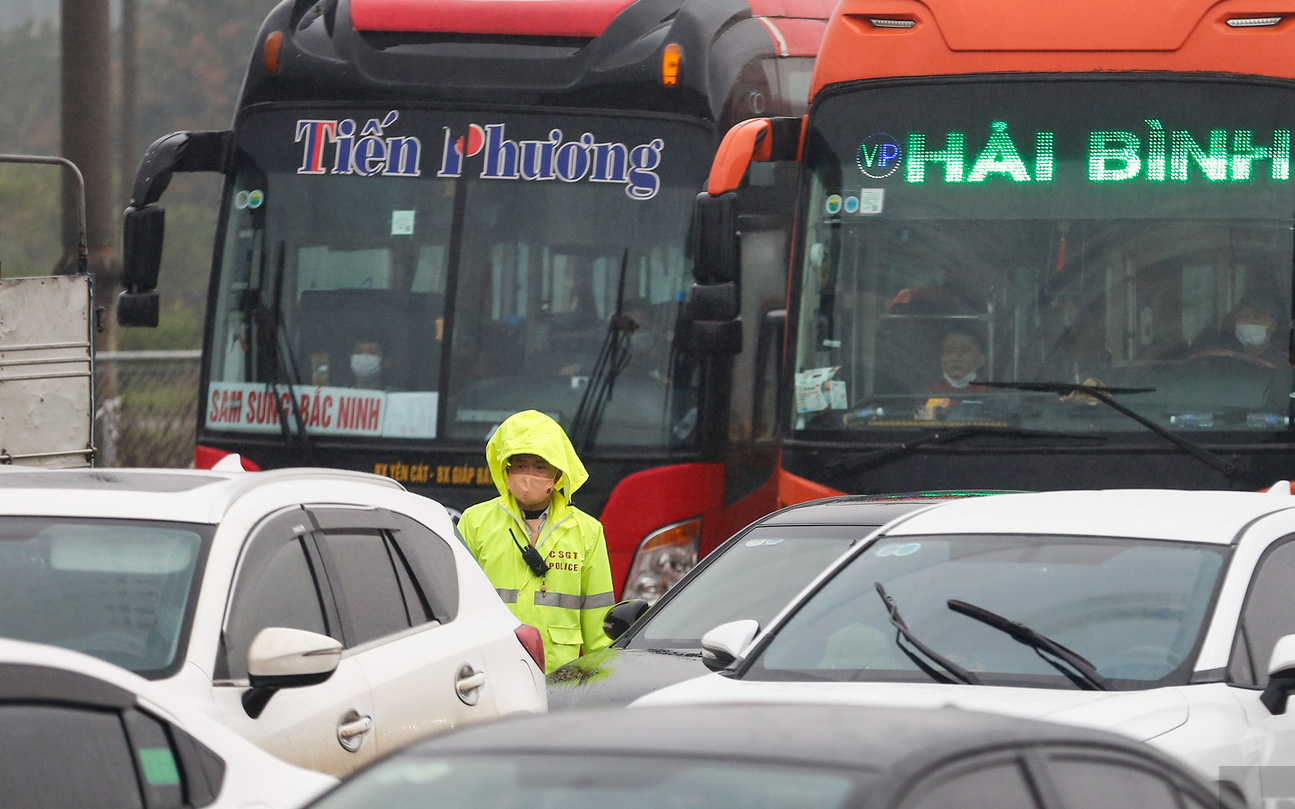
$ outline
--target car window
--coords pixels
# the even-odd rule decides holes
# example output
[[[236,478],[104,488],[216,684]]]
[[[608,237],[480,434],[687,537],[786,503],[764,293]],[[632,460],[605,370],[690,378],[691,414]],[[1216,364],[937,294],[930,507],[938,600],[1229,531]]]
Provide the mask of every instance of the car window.
[[[458,612],[459,594],[458,573],[453,550],[447,540],[436,534],[423,524],[404,515],[392,514],[397,530],[393,534],[398,549],[411,567],[416,581],[420,582],[436,620],[446,623],[454,619]],[[463,543],[458,538],[453,541]]]
[[[918,788],[901,805],[902,809],[1039,809],[1040,803],[1026,772],[1016,759],[983,760],[969,764],[961,764],[935,774],[929,783]]]
[[[1229,670],[1233,682],[1242,685],[1262,687],[1268,683],[1268,667],[1274,646],[1279,639],[1288,634],[1295,634],[1295,592],[1289,584],[1295,580],[1295,541],[1288,539],[1269,550],[1261,560],[1253,578],[1240,621],[1238,636]]]
[[[411,623],[404,592],[397,576],[389,544],[382,531],[325,531],[319,535],[323,546],[332,579],[342,617],[347,646],[356,646],[411,627]]]
[[[166,677],[179,667],[192,609],[211,534],[211,527],[154,521],[8,517],[0,527],[0,636],[51,644],[91,654],[150,678]]]
[[[803,588],[846,550],[853,541],[869,535],[877,526],[824,525],[820,526],[763,526],[756,528],[724,549],[647,616],[647,620],[627,644],[628,648],[698,647],[703,633],[720,624],[747,617],[765,625]]]
[[[1048,769],[1050,777],[1061,795],[1067,809],[1178,809],[1178,790],[1159,774],[1130,762],[1091,755],[1053,755],[1048,757]]]
[[[247,650],[258,632],[267,627],[283,627],[330,634],[322,604],[320,583],[308,558],[302,541],[298,536],[290,539],[264,537],[246,558],[233,594],[230,617],[225,636],[228,677],[235,679],[247,678]]]
[[[182,784],[181,769],[166,728],[161,722],[136,710],[127,710],[122,716],[137,762],[147,809],[178,809],[185,805]]]
[[[146,809],[135,774],[136,769],[120,716],[117,712],[37,704],[2,704],[0,708],[0,784],[4,785],[4,806],[8,809],[47,809],[51,807],[94,807],[98,809]]]

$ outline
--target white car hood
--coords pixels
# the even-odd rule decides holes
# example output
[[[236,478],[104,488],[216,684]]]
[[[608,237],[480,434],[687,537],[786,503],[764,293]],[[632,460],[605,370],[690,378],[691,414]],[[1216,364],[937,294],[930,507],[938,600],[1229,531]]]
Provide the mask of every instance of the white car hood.
[[[1188,702],[1177,688],[1114,692],[919,683],[848,683],[743,681],[713,674],[671,686],[639,699],[632,705],[765,702],[831,703],[926,708],[955,707],[1112,730],[1145,741],[1168,732],[1188,721]]]

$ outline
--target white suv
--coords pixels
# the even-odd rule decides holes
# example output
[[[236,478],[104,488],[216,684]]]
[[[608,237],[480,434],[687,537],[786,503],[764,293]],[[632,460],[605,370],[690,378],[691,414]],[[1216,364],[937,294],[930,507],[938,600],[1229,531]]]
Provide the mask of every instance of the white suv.
[[[157,681],[160,688],[189,697],[240,734],[289,762],[338,775],[430,732],[508,714],[544,712],[546,703],[540,638],[510,613],[455,533],[445,509],[383,477],[323,469],[292,469],[258,473],[173,470],[19,470],[0,473],[0,635],[83,651]]]

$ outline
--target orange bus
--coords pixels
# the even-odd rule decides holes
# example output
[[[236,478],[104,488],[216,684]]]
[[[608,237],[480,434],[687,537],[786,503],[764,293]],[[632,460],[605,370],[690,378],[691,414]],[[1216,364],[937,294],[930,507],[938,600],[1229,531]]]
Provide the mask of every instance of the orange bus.
[[[697,316],[724,320],[723,301],[741,287],[740,262],[731,259],[733,194],[754,162],[799,163],[800,178],[782,361],[764,371],[765,417],[776,422],[782,441],[779,498],[788,503],[831,493],[973,488],[1042,489],[1113,486],[1256,489],[1295,475],[1292,297],[1295,209],[1291,138],[1295,115],[1295,3],[1236,0],[844,0],[833,12],[813,75],[809,113],[802,119],[761,119],[737,123],[722,143],[697,210],[702,240],[718,245],[697,270],[692,299],[712,304]]]

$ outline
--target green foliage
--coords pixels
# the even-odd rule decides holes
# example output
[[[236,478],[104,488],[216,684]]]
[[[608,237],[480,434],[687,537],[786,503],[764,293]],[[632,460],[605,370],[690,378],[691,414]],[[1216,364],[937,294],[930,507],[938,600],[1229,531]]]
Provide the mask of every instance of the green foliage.
[[[278,0],[225,0],[199,4],[188,0],[137,0],[138,41],[135,129],[139,144],[132,148],[141,158],[146,144],[175,130],[225,129],[232,120],[237,96],[258,30]],[[167,211],[166,249],[158,288],[163,300],[162,326],[157,330],[122,330],[118,344],[123,348],[187,348],[199,346],[219,196],[219,182],[210,175],[177,175],[161,202]],[[60,34],[55,22],[29,23],[0,33],[0,153],[60,154]],[[0,273],[8,277],[50,274],[62,250],[58,173],[46,168],[46,174],[14,174],[0,165]],[[118,166],[119,184],[129,189],[138,164]],[[112,80],[115,94],[119,93],[119,68],[114,63]],[[113,121],[114,135],[120,137],[120,121]]]
[[[51,166],[0,163],[0,211],[4,212],[0,219],[0,274],[8,278],[49,275],[63,252],[59,200],[61,169]]]

